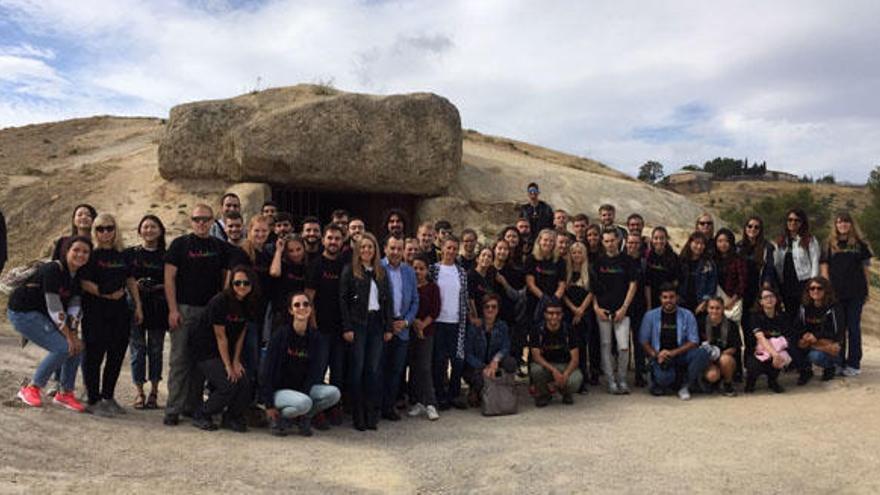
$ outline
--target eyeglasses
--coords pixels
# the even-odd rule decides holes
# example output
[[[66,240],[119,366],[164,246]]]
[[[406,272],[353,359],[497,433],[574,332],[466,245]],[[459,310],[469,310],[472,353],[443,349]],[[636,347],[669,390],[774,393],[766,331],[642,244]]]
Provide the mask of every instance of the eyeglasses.
[[[748,229],[760,229],[762,225],[758,224],[749,224],[745,227]]]
[[[311,307],[311,304],[308,302],[297,302],[293,303],[293,305],[294,308],[307,308]]]
[[[776,299],[776,295],[772,294],[765,294],[767,295],[762,295],[761,298],[762,300],[775,299]]]
[[[114,232],[115,230],[115,226],[111,225],[107,226],[96,226],[95,228],[96,232],[101,233],[107,233]]]
[[[811,292],[816,291],[824,291],[824,288],[820,286],[811,286],[807,289]]]
[[[199,223],[207,223],[211,221],[213,217],[207,216],[195,216],[191,217],[192,222]]]
[[[232,280],[232,285],[236,287],[247,287],[251,286],[251,282],[248,280],[234,280],[233,282]]]
[[[715,223],[712,221],[701,221],[697,223],[699,224],[697,225],[707,226],[712,225]]]
[[[788,224],[789,223],[801,223],[801,219],[796,217],[791,217],[787,219]]]

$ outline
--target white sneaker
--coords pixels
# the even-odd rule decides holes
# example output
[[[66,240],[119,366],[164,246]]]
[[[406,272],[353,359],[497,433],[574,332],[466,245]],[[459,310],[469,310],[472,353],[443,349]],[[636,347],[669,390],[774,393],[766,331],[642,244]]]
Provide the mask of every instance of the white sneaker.
[[[407,415],[410,417],[416,417],[421,415],[425,413],[426,409],[424,405],[420,403],[417,403],[408,410]]]
[[[678,395],[681,400],[686,401],[691,399],[691,394],[690,396],[689,388],[686,386],[683,387],[678,390]]]
[[[615,381],[612,380],[608,382],[608,393],[614,395],[619,395],[621,394],[620,389]]]
[[[621,395],[626,395],[630,394],[630,389],[625,381],[622,381],[618,383],[618,388]]]
[[[861,371],[860,370],[860,369],[850,367],[846,367],[843,371],[843,375],[848,377],[852,377],[859,376]]]
[[[437,421],[440,417],[434,405],[429,405],[424,409],[426,410],[427,418],[432,421]]]

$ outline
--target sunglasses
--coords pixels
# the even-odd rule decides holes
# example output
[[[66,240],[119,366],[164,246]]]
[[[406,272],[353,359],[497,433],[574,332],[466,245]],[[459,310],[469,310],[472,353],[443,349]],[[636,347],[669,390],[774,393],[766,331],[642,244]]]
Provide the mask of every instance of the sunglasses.
[[[758,224],[749,224],[745,227],[748,229],[760,229],[762,225]]]
[[[807,289],[810,291],[824,291],[824,288],[820,286],[811,286]]]
[[[115,226],[111,225],[107,226],[96,226],[95,228],[96,232],[101,233],[107,233],[114,232],[115,230]]]
[[[709,226],[707,225],[712,225],[715,223],[711,221],[701,221],[697,223],[699,224],[697,225]]]
[[[232,285],[236,287],[247,287],[251,286],[251,282],[248,280],[234,280],[233,282],[232,280]]]
[[[528,189],[527,192],[531,194],[538,194],[539,192],[539,190],[534,188],[530,188],[532,189]]]
[[[801,223],[801,221],[798,217],[787,218],[787,222],[792,223]]]
[[[195,216],[191,217],[191,220],[196,223],[206,223],[210,222],[213,218],[209,216]]]
[[[308,302],[296,302],[291,305],[295,308],[310,308],[311,306],[312,305]]]

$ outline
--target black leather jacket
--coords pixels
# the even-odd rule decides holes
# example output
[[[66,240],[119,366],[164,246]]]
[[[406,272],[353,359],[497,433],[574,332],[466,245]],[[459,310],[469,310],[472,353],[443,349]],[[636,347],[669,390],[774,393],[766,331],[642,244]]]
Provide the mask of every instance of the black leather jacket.
[[[367,324],[370,282],[374,275],[371,271],[364,271],[364,277],[360,279],[355,277],[353,273],[352,265],[348,264],[343,269],[340,279],[340,287],[339,291],[341,316],[344,332],[354,330],[354,325],[362,326]],[[387,275],[381,280],[376,280],[380,308],[379,312],[382,319],[382,327],[385,332],[392,332],[393,316],[393,305],[389,279]]]

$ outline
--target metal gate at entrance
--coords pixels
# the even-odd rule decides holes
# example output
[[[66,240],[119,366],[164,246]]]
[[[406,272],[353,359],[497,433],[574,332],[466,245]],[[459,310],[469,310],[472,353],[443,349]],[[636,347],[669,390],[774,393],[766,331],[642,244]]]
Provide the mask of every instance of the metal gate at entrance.
[[[272,185],[272,200],[278,204],[279,211],[286,211],[292,214],[299,225],[304,216],[317,216],[323,225],[331,220],[331,213],[337,209],[345,209],[352,215],[363,219],[368,230],[379,236],[383,235],[385,230],[384,222],[386,213],[393,208],[401,209],[405,212],[410,223],[407,227],[408,230],[414,230],[413,220],[418,200],[418,196],[399,194],[367,193],[355,193],[332,191],[322,191],[287,187],[283,185]]]

